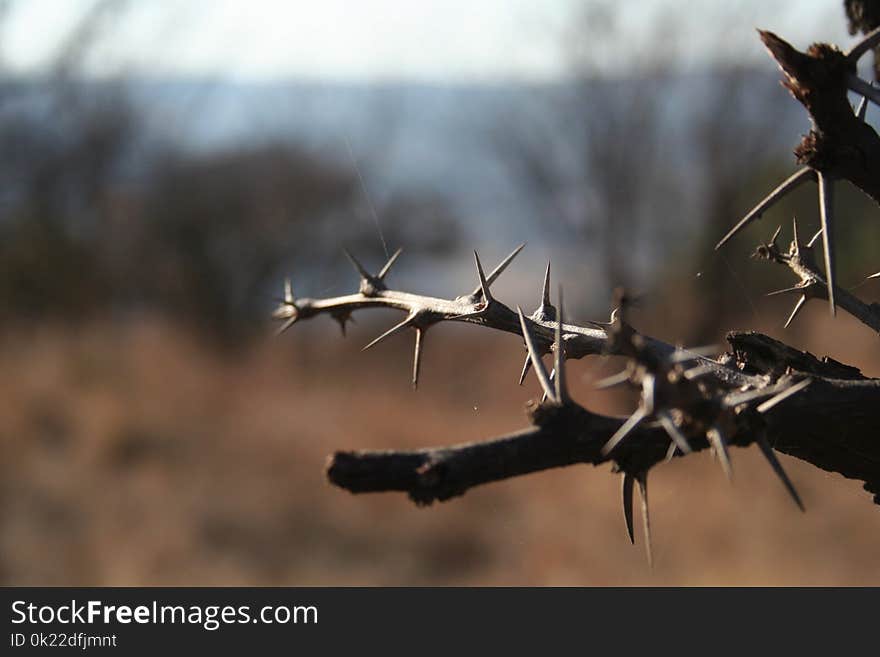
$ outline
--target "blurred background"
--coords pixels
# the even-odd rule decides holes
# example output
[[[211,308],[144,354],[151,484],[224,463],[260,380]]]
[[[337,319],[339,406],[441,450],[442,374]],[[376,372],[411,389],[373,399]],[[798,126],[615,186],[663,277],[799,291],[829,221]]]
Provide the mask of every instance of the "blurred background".
[[[276,339],[268,316],[286,275],[300,296],[334,296],[356,290],[357,278],[340,251],[346,246],[375,268],[399,245],[405,250],[388,283],[399,289],[449,297],[473,289],[472,248],[489,264],[525,240],[529,246],[496,286],[499,300],[534,307],[548,256],[575,320],[606,319],[613,286],[624,285],[643,296],[633,323],[644,332],[684,345],[720,342],[728,329],[756,330],[880,376],[878,337],[843,313],[832,322],[823,303],[809,306],[790,329],[781,328],[791,308],[763,294],[792,284],[788,271],[747,257],[781,223],[786,244],[793,214],[810,235],[818,223],[814,188],[806,185],[719,254],[712,247],[731,225],[795,167],[791,151],[809,127],[805,111],[778,85],[779,75],[752,28],[772,29],[802,49],[815,40],[852,44],[841,1],[702,3],[662,0],[628,3],[579,0],[363,1],[8,0],[0,2],[0,541],[0,582],[7,585],[333,585],[880,584],[880,511],[857,484],[782,455],[809,511],[800,515],[759,456],[736,449],[732,487],[707,453],[658,468],[652,479],[655,569],[626,541],[616,478],[583,465],[483,487],[450,502],[419,510],[401,495],[352,496],[324,482],[325,456],[337,449],[415,447],[482,439],[524,427],[523,403],[538,392],[533,378],[516,387],[523,352],[520,339],[470,326],[445,325],[429,334],[418,393],[409,388],[411,336],[399,336],[363,354],[360,347],[399,318],[392,312],[361,313],[344,341],[329,316],[303,323]],[[839,189],[839,280],[867,300],[880,300],[880,281],[862,282],[879,269],[880,211],[850,187]],[[592,391],[590,382],[618,370],[614,359],[588,359],[572,364],[575,398],[606,414],[632,411],[633,395]]]

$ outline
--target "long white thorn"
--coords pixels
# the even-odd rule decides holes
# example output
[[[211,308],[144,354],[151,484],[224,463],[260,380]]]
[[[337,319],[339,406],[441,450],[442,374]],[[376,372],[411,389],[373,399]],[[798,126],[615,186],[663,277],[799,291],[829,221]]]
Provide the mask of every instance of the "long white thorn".
[[[518,246],[498,265],[492,271],[487,278],[488,285],[492,285],[506,269],[516,256],[525,248],[526,244],[523,243]]]
[[[477,296],[478,292],[482,297],[483,301],[488,305],[492,300],[489,284],[485,276],[478,254],[475,249],[474,255],[480,286],[477,291],[475,291],[474,296]]]
[[[285,279],[284,286],[284,303],[289,304],[294,304],[294,297],[291,280],[289,279]]]
[[[760,218],[766,211],[790,192],[806,181],[813,178],[813,170],[808,167],[804,167],[785,180],[761,201],[721,239],[715,248],[717,250],[744,228],[753,221]]]
[[[728,480],[732,480],[732,468],[727,447],[727,442],[721,428],[714,424],[706,433],[707,439],[712,446],[718,458],[723,471]]]
[[[408,327],[413,316],[409,316],[398,324],[389,329],[362,348],[362,351],[366,351],[377,344],[381,341]]]
[[[776,245],[777,238],[778,238],[781,232],[783,226],[779,225],[770,240],[770,244]]]
[[[679,450],[688,455],[692,450],[687,439],[675,423],[673,418],[668,411],[660,411],[657,415],[661,425]]]
[[[522,386],[525,378],[531,366],[531,360],[529,355],[527,354],[522,368],[520,376],[518,385]]]
[[[288,330],[298,319],[296,315],[294,315],[287,320],[276,332],[275,335],[279,336]]]
[[[669,363],[680,363],[704,357],[716,356],[722,349],[719,345],[714,344],[691,348],[679,348],[670,355],[668,359]]]
[[[606,443],[601,450],[602,455],[606,456],[632,431],[644,420],[647,414],[643,407],[639,406],[619,428],[611,438]]]
[[[760,434],[755,441],[772,468],[783,484],[790,495],[802,512],[806,510],[794,486],[776,456],[765,435]]]
[[[564,346],[562,336],[562,326],[564,321],[563,298],[562,286],[558,287],[558,295],[557,322],[555,327],[554,354],[555,386],[556,398],[559,403],[566,403],[569,399],[565,369],[565,361]]]
[[[834,294],[835,280],[835,273],[833,255],[833,182],[829,177],[817,171],[819,186],[820,217],[823,234],[823,244],[827,290],[832,317],[836,315],[836,307]]]
[[[642,385],[642,405],[647,415],[654,414],[656,394],[656,379],[654,375],[646,372],[642,377],[641,383]]]
[[[557,402],[551,382],[540,356],[535,346],[524,315],[519,305],[517,311],[522,329],[523,335],[532,365],[543,391],[551,401]]]
[[[812,383],[812,379],[806,378],[791,386],[762,403],[755,409],[760,413],[765,413],[783,401],[807,388]]]
[[[342,249],[351,263],[362,278],[368,280],[372,278],[371,274],[367,271],[357,258],[350,252],[346,249]]]
[[[785,323],[783,328],[788,328],[804,306],[807,300],[806,295],[802,295],[798,300],[795,305],[791,313]]]
[[[647,480],[647,471],[643,471],[637,476],[637,480],[641,499],[642,517],[647,560],[650,568],[653,568],[652,542],[651,538],[649,508]]]
[[[412,377],[412,385],[414,390],[417,389],[420,369],[422,340],[424,329],[420,328],[415,328],[415,338],[414,355]]]
[[[602,379],[594,384],[595,389],[605,389],[621,385],[629,381],[630,373],[628,369],[626,369],[618,373]]]
[[[398,248],[392,255],[376,276],[380,281],[383,280],[402,252],[402,248]]]
[[[715,372],[715,368],[708,365],[698,365],[696,366],[684,371],[682,375],[685,379],[691,381],[713,373]]]
[[[492,271],[487,277],[481,277],[481,285],[473,290],[472,297],[482,293],[484,288],[483,283],[484,278],[487,284],[485,287],[487,288],[495,282],[518,254],[519,254],[527,244],[523,243],[517,247],[500,263]],[[478,269],[482,268],[477,257]]]
[[[553,383],[555,382],[556,372],[555,368],[551,368],[549,375],[549,380],[552,384]],[[545,391],[542,395],[541,401],[543,402],[547,400],[547,394]],[[555,391],[555,386],[554,388],[554,393]]]
[[[551,264],[550,260],[548,259],[542,290],[542,303],[541,301],[542,308],[547,308],[551,306],[550,296]]]
[[[778,296],[779,295],[799,292],[803,292],[804,286],[799,284],[791,287],[773,291],[765,294],[766,297]]]
[[[862,97],[856,110],[855,111],[855,115],[859,121],[864,122],[866,118],[866,114],[867,110],[868,100],[867,96],[862,96]]]

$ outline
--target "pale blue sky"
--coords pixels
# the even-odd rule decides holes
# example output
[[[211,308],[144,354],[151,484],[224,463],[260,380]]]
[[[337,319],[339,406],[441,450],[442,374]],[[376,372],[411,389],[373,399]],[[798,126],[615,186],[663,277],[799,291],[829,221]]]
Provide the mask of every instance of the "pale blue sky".
[[[92,70],[111,73],[121,68],[152,74],[196,74],[255,79],[306,78],[358,80],[397,79],[448,80],[549,79],[566,70],[560,38],[582,0],[357,0],[133,0],[123,19],[115,25],[91,61]],[[778,31],[802,46],[816,39],[850,43],[845,30],[841,0],[802,0],[796,3],[748,2],[731,18],[731,2],[687,2],[672,0],[648,0],[626,3],[620,43],[607,44],[605,60],[625,69],[633,64],[626,58],[626,41],[638,43],[648,21],[635,15],[669,5],[666,16],[697,10],[700,14],[686,33],[696,53],[705,47],[705,34],[746,44],[733,49],[754,58],[763,56],[751,28],[759,25]],[[18,73],[40,70],[89,0],[15,0],[3,30],[0,48],[5,66]],[[719,12],[728,12],[714,31],[700,29]]]

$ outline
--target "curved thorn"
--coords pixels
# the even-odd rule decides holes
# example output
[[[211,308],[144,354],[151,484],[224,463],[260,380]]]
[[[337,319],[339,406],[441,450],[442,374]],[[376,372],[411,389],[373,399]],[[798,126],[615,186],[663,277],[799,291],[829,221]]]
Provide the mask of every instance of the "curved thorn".
[[[644,420],[647,414],[642,406],[639,406],[619,428],[615,433],[606,443],[601,449],[602,456],[606,456],[631,432]]]
[[[647,470],[638,474],[637,478],[641,500],[642,516],[644,532],[644,537],[646,548],[646,555],[650,569],[653,567],[652,544],[651,540],[649,511],[648,500],[647,475]]]
[[[551,400],[556,401],[553,392],[553,387],[550,382],[549,377],[539,354],[535,346],[524,316],[521,308],[517,305],[517,310],[524,338],[531,362],[541,386],[543,390]]]
[[[412,315],[410,315],[401,322],[386,331],[362,348],[362,351],[366,351],[381,341],[408,327],[412,319]]]
[[[555,389],[557,401],[563,403],[569,400],[569,396],[567,388],[567,382],[565,374],[565,360],[564,347],[562,337],[562,326],[564,321],[563,300],[563,294],[561,284],[558,289],[558,303],[554,345],[555,352],[554,357],[554,370],[556,374],[555,383]]]
[[[819,183],[820,219],[823,232],[823,246],[828,297],[832,316],[836,316],[836,307],[834,295],[835,277],[833,254],[833,222],[832,212],[833,208],[833,181],[828,177],[817,171]]]
[[[396,261],[402,252],[402,248],[398,248],[391,256],[376,276],[378,280],[382,281]]]
[[[531,360],[529,355],[527,354],[523,365],[519,379],[518,385],[522,386],[525,378],[531,366]]]
[[[793,484],[785,472],[781,464],[777,458],[765,435],[762,432],[755,440],[765,457],[801,511],[805,511],[804,506]]]
[[[593,388],[600,389],[605,389],[617,386],[628,382],[630,377],[630,373],[628,369],[626,369],[618,373],[605,378],[595,383]]]
[[[750,223],[754,220],[760,218],[762,214],[791,191],[800,185],[813,177],[813,170],[808,167],[804,167],[784,181],[772,191],[761,201],[723,237],[715,247],[716,250],[720,248],[728,241]]]
[[[792,311],[784,325],[784,328],[789,328],[789,327],[802,308],[803,308],[807,300],[806,295],[802,295],[796,303]]]
[[[474,254],[475,262],[480,283],[480,287],[474,292],[474,296],[478,297],[482,296],[483,301],[487,304],[492,300],[488,282],[485,276],[478,254],[475,249]]]
[[[548,259],[542,290],[542,299],[541,306],[544,308],[551,306],[550,295],[550,283],[551,261]]]
[[[420,367],[422,339],[424,330],[421,328],[415,328],[415,341],[414,356],[412,376],[412,385],[414,390],[416,390],[418,386],[418,382]]]
[[[852,74],[847,76],[847,85],[849,89],[860,94],[866,99],[880,106],[880,89],[875,88],[870,84],[857,76]]]
[[[756,410],[760,413],[765,413],[783,401],[803,390],[812,383],[812,379],[806,378],[791,386],[767,400],[761,403]]]
[[[372,275],[368,273],[364,267],[351,252],[348,251],[348,249],[343,249],[344,252],[348,259],[357,271],[361,278],[368,280],[373,279]]]
[[[621,479],[621,492],[624,518],[627,532],[631,544],[635,544],[633,522],[633,501],[634,479],[631,474],[624,472]]]
[[[668,411],[660,411],[657,415],[661,425],[669,436],[677,448],[685,454],[690,454],[692,450],[687,439],[677,426],[674,421],[671,415]]]
[[[860,57],[880,43],[880,27],[877,27],[866,35],[864,38],[845,53],[846,57],[852,62],[857,61]]]
[[[732,480],[733,473],[726,441],[724,434],[717,425],[713,425],[706,433],[707,439],[714,449],[715,453],[718,458],[723,471],[728,480]]]

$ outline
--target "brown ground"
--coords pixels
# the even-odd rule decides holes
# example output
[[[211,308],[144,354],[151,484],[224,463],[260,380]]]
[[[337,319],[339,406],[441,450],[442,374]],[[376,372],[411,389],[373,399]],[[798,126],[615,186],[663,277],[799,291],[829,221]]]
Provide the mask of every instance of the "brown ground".
[[[0,583],[48,585],[726,585],[880,585],[880,510],[858,484],[781,456],[809,511],[801,515],[755,450],[734,450],[735,482],[731,487],[706,453],[655,469],[651,483],[656,568],[648,570],[641,546],[631,547],[626,539],[618,499],[618,479],[605,468],[574,467],[484,487],[447,503],[420,510],[400,495],[353,496],[328,485],[322,475],[326,455],[337,448],[414,446],[474,440],[523,427],[522,405],[536,389],[515,387],[522,352],[518,340],[468,327],[442,327],[429,336],[420,391],[413,394],[407,385],[410,343],[402,337],[365,354],[357,350],[368,334],[363,325],[346,343],[338,339],[330,321],[318,320],[235,358],[221,358],[161,322],[141,322],[127,328],[106,325],[34,334],[8,333],[0,343],[0,442]],[[843,338],[836,356],[877,375],[876,336],[840,317],[834,327]],[[574,364],[575,397],[597,409],[625,412],[628,399],[597,395],[588,385],[591,376],[612,371],[613,364],[596,360]],[[805,320],[797,343],[819,352],[827,322],[818,311]]]

